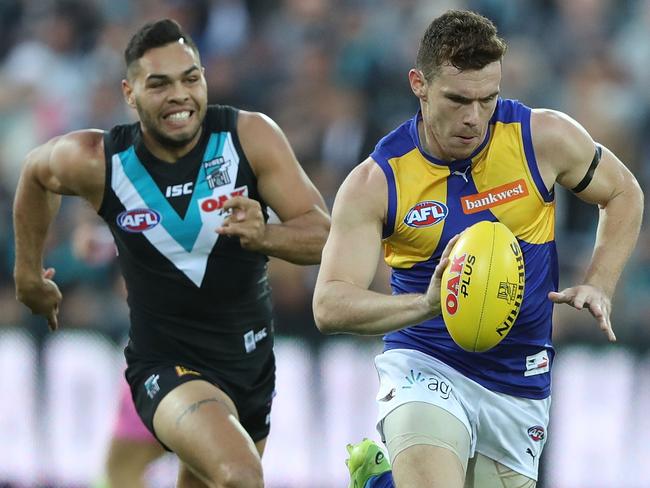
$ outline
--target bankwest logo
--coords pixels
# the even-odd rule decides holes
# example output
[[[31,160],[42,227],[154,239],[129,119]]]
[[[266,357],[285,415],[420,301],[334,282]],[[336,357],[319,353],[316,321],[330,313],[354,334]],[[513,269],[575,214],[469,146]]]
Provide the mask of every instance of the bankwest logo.
[[[524,180],[522,179],[476,194],[467,196],[461,198],[462,207],[465,214],[471,214],[506,203],[522,198],[528,195],[528,190]]]

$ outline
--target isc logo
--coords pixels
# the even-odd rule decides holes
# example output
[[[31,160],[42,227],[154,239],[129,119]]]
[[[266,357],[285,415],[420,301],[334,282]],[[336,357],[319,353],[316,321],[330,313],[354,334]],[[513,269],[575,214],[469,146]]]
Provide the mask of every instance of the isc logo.
[[[161,219],[161,215],[155,210],[144,208],[140,208],[138,209],[126,210],[118,215],[116,221],[119,227],[127,232],[136,233],[142,232],[151,229],[160,223]]]
[[[184,184],[171,185],[166,187],[165,196],[168,198],[173,197],[177,197],[183,195],[187,195],[192,193],[193,182],[188,182]]]
[[[410,227],[417,228],[428,227],[436,224],[444,220],[448,213],[448,209],[446,205],[440,202],[434,201],[424,201],[418,203],[410,209],[404,219],[405,224]]]

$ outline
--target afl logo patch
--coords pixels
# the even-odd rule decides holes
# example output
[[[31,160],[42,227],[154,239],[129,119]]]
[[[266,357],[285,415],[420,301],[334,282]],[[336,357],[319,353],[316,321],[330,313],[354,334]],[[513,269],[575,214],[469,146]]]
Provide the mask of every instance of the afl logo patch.
[[[542,426],[538,425],[535,426],[531,427],[527,430],[528,435],[533,441],[538,442],[545,439],[545,430]]]
[[[407,226],[415,228],[420,228],[432,226],[440,222],[445,219],[448,213],[448,209],[446,205],[437,201],[423,201],[418,203],[409,210],[403,221]]]
[[[160,214],[155,210],[144,208],[137,209],[127,210],[118,215],[116,221],[119,227],[125,231],[133,233],[139,233],[151,229],[160,223],[162,219]]]

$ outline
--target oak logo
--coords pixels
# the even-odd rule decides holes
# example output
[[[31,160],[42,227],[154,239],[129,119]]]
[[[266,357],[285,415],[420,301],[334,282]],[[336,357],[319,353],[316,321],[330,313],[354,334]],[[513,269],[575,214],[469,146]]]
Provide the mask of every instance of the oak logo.
[[[461,197],[462,210],[466,214],[472,214],[525,197],[529,194],[526,183],[523,179],[522,179],[502,185],[480,193]]]
[[[445,305],[447,312],[451,315],[455,315],[458,310],[459,303],[458,305],[459,286],[461,281],[461,277],[467,256],[467,252],[459,256],[453,256],[450,260],[450,277],[447,282],[446,286],[447,294],[445,301]],[[464,280],[460,291],[466,298],[468,295],[467,290],[467,286],[470,282],[471,276],[466,283]],[[471,255],[470,256],[468,261],[470,265],[475,263],[475,257]],[[471,266],[469,269],[469,275],[471,275]]]
[[[199,200],[198,204],[202,212],[208,213],[221,210],[224,204],[230,199],[239,196],[248,197],[248,186],[241,186],[233,190],[226,194],[219,195],[215,195]]]

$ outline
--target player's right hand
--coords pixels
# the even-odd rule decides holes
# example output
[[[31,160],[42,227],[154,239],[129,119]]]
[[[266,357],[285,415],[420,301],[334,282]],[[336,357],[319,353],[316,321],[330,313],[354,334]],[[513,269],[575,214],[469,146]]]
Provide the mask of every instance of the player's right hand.
[[[59,305],[62,299],[62,295],[56,283],[52,280],[55,274],[55,268],[43,269],[41,279],[27,284],[21,284],[17,278],[16,283],[16,295],[18,300],[24,304],[36,315],[43,315],[47,320],[49,329],[53,331],[58,328],[58,317]]]

